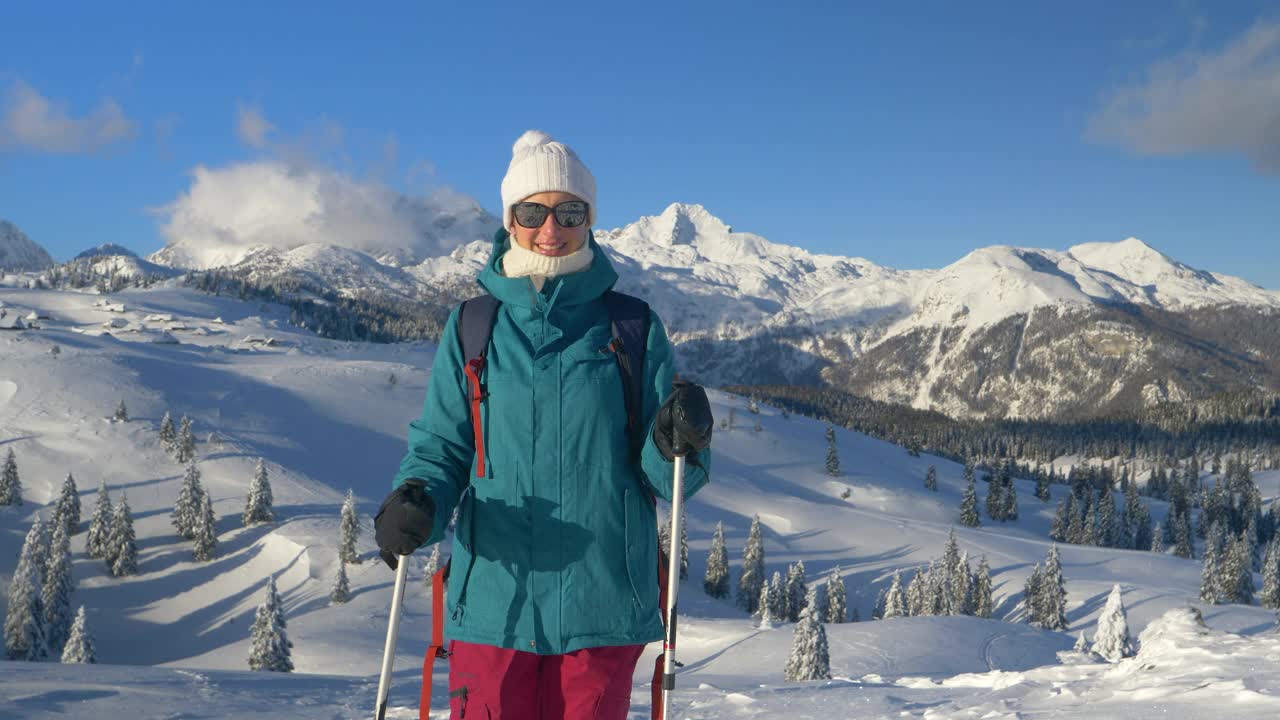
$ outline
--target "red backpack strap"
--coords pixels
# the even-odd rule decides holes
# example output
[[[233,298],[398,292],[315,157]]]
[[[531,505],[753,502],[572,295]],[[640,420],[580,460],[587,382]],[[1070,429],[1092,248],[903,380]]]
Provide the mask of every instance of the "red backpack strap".
[[[443,646],[443,626],[445,585],[451,564],[451,559],[434,574],[432,582],[432,640],[424,659],[419,711],[419,720],[429,720],[429,715],[434,661],[437,657],[447,660],[450,654]]]
[[[487,396],[487,390],[481,379],[485,364],[485,359],[500,302],[493,295],[485,294],[470,299],[462,303],[458,313],[457,330],[462,351],[467,384],[477,461],[477,477],[485,477],[485,449],[481,403]]]

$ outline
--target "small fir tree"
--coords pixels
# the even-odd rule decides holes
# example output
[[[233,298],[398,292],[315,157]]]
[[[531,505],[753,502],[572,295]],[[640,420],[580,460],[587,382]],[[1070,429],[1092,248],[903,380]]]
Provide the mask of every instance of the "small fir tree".
[[[15,455],[13,449],[9,447],[3,467],[0,471],[0,506],[6,506],[10,505],[19,506],[23,504],[21,483]]]
[[[1133,656],[1134,652],[1133,644],[1129,634],[1125,610],[1121,595],[1121,588],[1119,584],[1114,584],[1105,606],[1099,618],[1092,651],[1110,662],[1117,662],[1123,658]]]
[[[1043,583],[1043,569],[1040,563],[1036,563],[1024,584],[1024,605],[1030,624],[1041,624],[1043,612],[1041,606],[1040,589]]]
[[[3,631],[6,655],[9,660],[40,661],[47,657],[46,629],[41,597],[44,580],[43,559],[40,547],[44,541],[43,522],[37,517],[26,537],[20,552],[18,561],[8,587],[6,614]]]
[[[773,613],[773,607],[775,603],[773,599],[772,588],[771,584],[766,582],[761,584],[761,593],[757,605],[757,611],[753,616],[757,621],[757,627],[763,630],[772,629],[775,625],[776,618]]]
[[[68,473],[65,478],[58,498],[55,505],[54,519],[65,526],[69,537],[78,532],[81,519],[81,504],[76,483],[72,474]]]
[[[934,492],[938,492],[937,471],[935,465],[929,465],[925,476],[924,485],[926,489]]]
[[[251,482],[246,500],[245,508],[242,514],[242,524],[246,526],[259,523],[271,522],[274,518],[273,511],[273,496],[266,465],[264,459],[259,458],[255,470],[255,475]]]
[[[341,510],[339,556],[342,561],[353,564],[359,564],[359,559],[356,547],[360,528],[357,516],[356,502],[353,491],[349,489]]]
[[[847,590],[840,572],[841,568],[838,564],[826,580],[826,608],[825,623],[840,624],[847,622]]]
[[[89,558],[103,558],[106,552],[106,544],[111,532],[112,506],[107,487],[104,479],[98,490],[94,511],[91,517],[86,539],[86,552]]]
[[[719,599],[729,596],[729,566],[722,522],[717,522],[704,576],[704,590],[709,596]]]
[[[1039,589],[1041,611],[1040,626],[1050,630],[1064,630],[1068,627],[1065,615],[1066,603],[1066,592],[1059,552],[1056,543],[1051,548],[1047,556],[1043,578]]]
[[[196,443],[191,420],[184,415],[180,422],[176,445],[176,459],[179,464],[193,462],[196,456]]]
[[[341,560],[339,560],[334,582],[329,597],[332,604],[343,604],[347,602],[351,599],[350,587],[345,568],[347,564]]]
[[[1081,653],[1090,653],[1089,644],[1087,640],[1085,632],[1081,630],[1073,647],[1073,651]]]
[[[171,513],[171,522],[177,533],[182,539],[193,539],[201,506],[201,499],[205,493],[201,481],[201,473],[195,462],[189,462],[186,467],[183,482]]]
[[[1220,523],[1215,522],[1207,534],[1202,561],[1200,600],[1211,605],[1226,601],[1223,590],[1224,582],[1223,555],[1224,537],[1225,531]]]
[[[786,584],[786,622],[798,622],[801,613],[806,606],[808,594],[808,587],[805,576],[805,569],[802,559],[789,567]]]
[[[1268,544],[1262,562],[1262,568],[1263,582],[1260,603],[1263,607],[1274,609],[1280,609],[1280,536],[1275,536]]]
[[[827,474],[834,477],[840,476],[840,462],[837,447],[834,441],[830,441],[828,445],[825,466]]]
[[[1162,526],[1158,523],[1152,533],[1150,551],[1154,553],[1165,554],[1164,533]]]
[[[170,412],[166,411],[160,424],[159,431],[159,438],[163,449],[170,454],[175,454],[177,447],[177,432],[173,421]]]
[[[77,612],[70,630],[70,635],[61,654],[61,662],[65,664],[89,664],[96,663],[96,656],[91,635],[87,630],[85,609],[82,604]]]
[[[895,570],[890,586],[885,597],[882,617],[886,619],[907,616],[906,600],[902,586],[900,571]]]
[[[743,559],[739,577],[736,598],[738,606],[749,614],[755,614],[760,594],[760,586],[765,580],[765,554],[761,527],[758,513],[753,517],[743,555]]]
[[[113,416],[113,420],[120,422],[127,422],[129,418],[124,399],[122,398],[119,402]]]
[[[792,649],[784,670],[785,681],[793,682],[831,678],[829,664],[829,651],[825,630],[818,613],[819,604],[814,596],[816,587],[809,591],[809,596],[804,604],[805,608],[798,619],[793,638]]]
[[[248,663],[251,670],[259,671],[290,672],[294,669],[291,657],[292,644],[287,637],[282,605],[278,594],[274,575],[269,581],[264,602],[257,609],[250,636],[250,652]]]
[[[54,531],[41,597],[48,648],[51,655],[60,656],[70,632],[72,622],[71,599],[74,583],[71,572],[72,568],[72,559],[69,539],[66,527],[60,521],[53,524]]]
[[[194,530],[194,542],[193,553],[196,561],[204,562],[211,560],[215,557],[217,544],[216,519],[212,506],[212,502],[208,493],[202,493],[199,510]]]
[[[979,527],[981,523],[978,511],[978,507],[975,481],[971,473],[967,472],[968,476],[967,484],[962,497],[962,501],[960,511],[960,523],[968,527]]]
[[[980,558],[979,566],[974,578],[972,607],[974,616],[984,618],[992,618],[993,608],[992,585],[990,574],[990,569],[985,555]]]
[[[120,499],[113,509],[112,531],[109,546],[113,549],[109,556],[110,562],[108,569],[113,576],[120,577],[136,574],[138,570],[136,541],[131,510],[127,500],[127,494],[122,490]]]
[[[780,572],[776,570],[772,576],[771,580],[766,582],[770,587],[769,595],[770,603],[770,611],[771,617],[774,622],[778,622],[785,619],[786,604],[786,597],[785,582]]]

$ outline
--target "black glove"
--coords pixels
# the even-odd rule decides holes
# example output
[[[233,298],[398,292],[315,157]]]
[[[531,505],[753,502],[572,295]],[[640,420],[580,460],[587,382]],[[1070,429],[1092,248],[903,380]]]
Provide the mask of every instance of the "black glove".
[[[434,502],[425,490],[425,482],[416,478],[410,478],[390,493],[383,502],[374,520],[376,543],[380,549],[379,555],[393,571],[398,567],[398,556],[410,554],[425,543],[432,533],[435,509]]]
[[[673,391],[658,411],[653,433],[653,439],[662,456],[669,461],[676,455],[692,455],[709,446],[714,423],[709,402],[704,389],[699,385],[682,381],[674,381]]]

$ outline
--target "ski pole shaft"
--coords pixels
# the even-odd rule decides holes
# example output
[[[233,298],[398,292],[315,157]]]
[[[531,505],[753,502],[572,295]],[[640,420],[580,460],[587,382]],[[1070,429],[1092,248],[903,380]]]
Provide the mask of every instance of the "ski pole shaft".
[[[682,527],[683,481],[685,466],[685,455],[675,455],[672,498],[671,549],[669,556],[668,584],[667,589],[666,626],[667,635],[664,644],[664,667],[662,691],[662,720],[669,720],[670,695],[675,686],[675,655],[677,631],[677,597],[679,586],[680,554],[680,540]]]
[[[404,586],[406,581],[408,562],[408,556],[400,556],[398,560],[387,634],[386,638],[379,682],[375,715],[376,720],[384,720],[398,632]]]

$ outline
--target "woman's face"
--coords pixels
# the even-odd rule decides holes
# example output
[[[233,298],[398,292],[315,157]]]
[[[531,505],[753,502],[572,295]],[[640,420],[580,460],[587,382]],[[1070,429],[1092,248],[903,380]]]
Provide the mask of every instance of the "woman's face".
[[[549,212],[541,226],[537,228],[525,228],[513,219],[510,231],[515,241],[520,247],[548,256],[565,256],[579,250],[586,241],[588,230],[587,224],[569,228],[561,227],[554,217],[554,212]],[[557,191],[537,193],[524,198],[523,202],[535,202],[551,208],[562,202],[582,199],[573,194]]]

